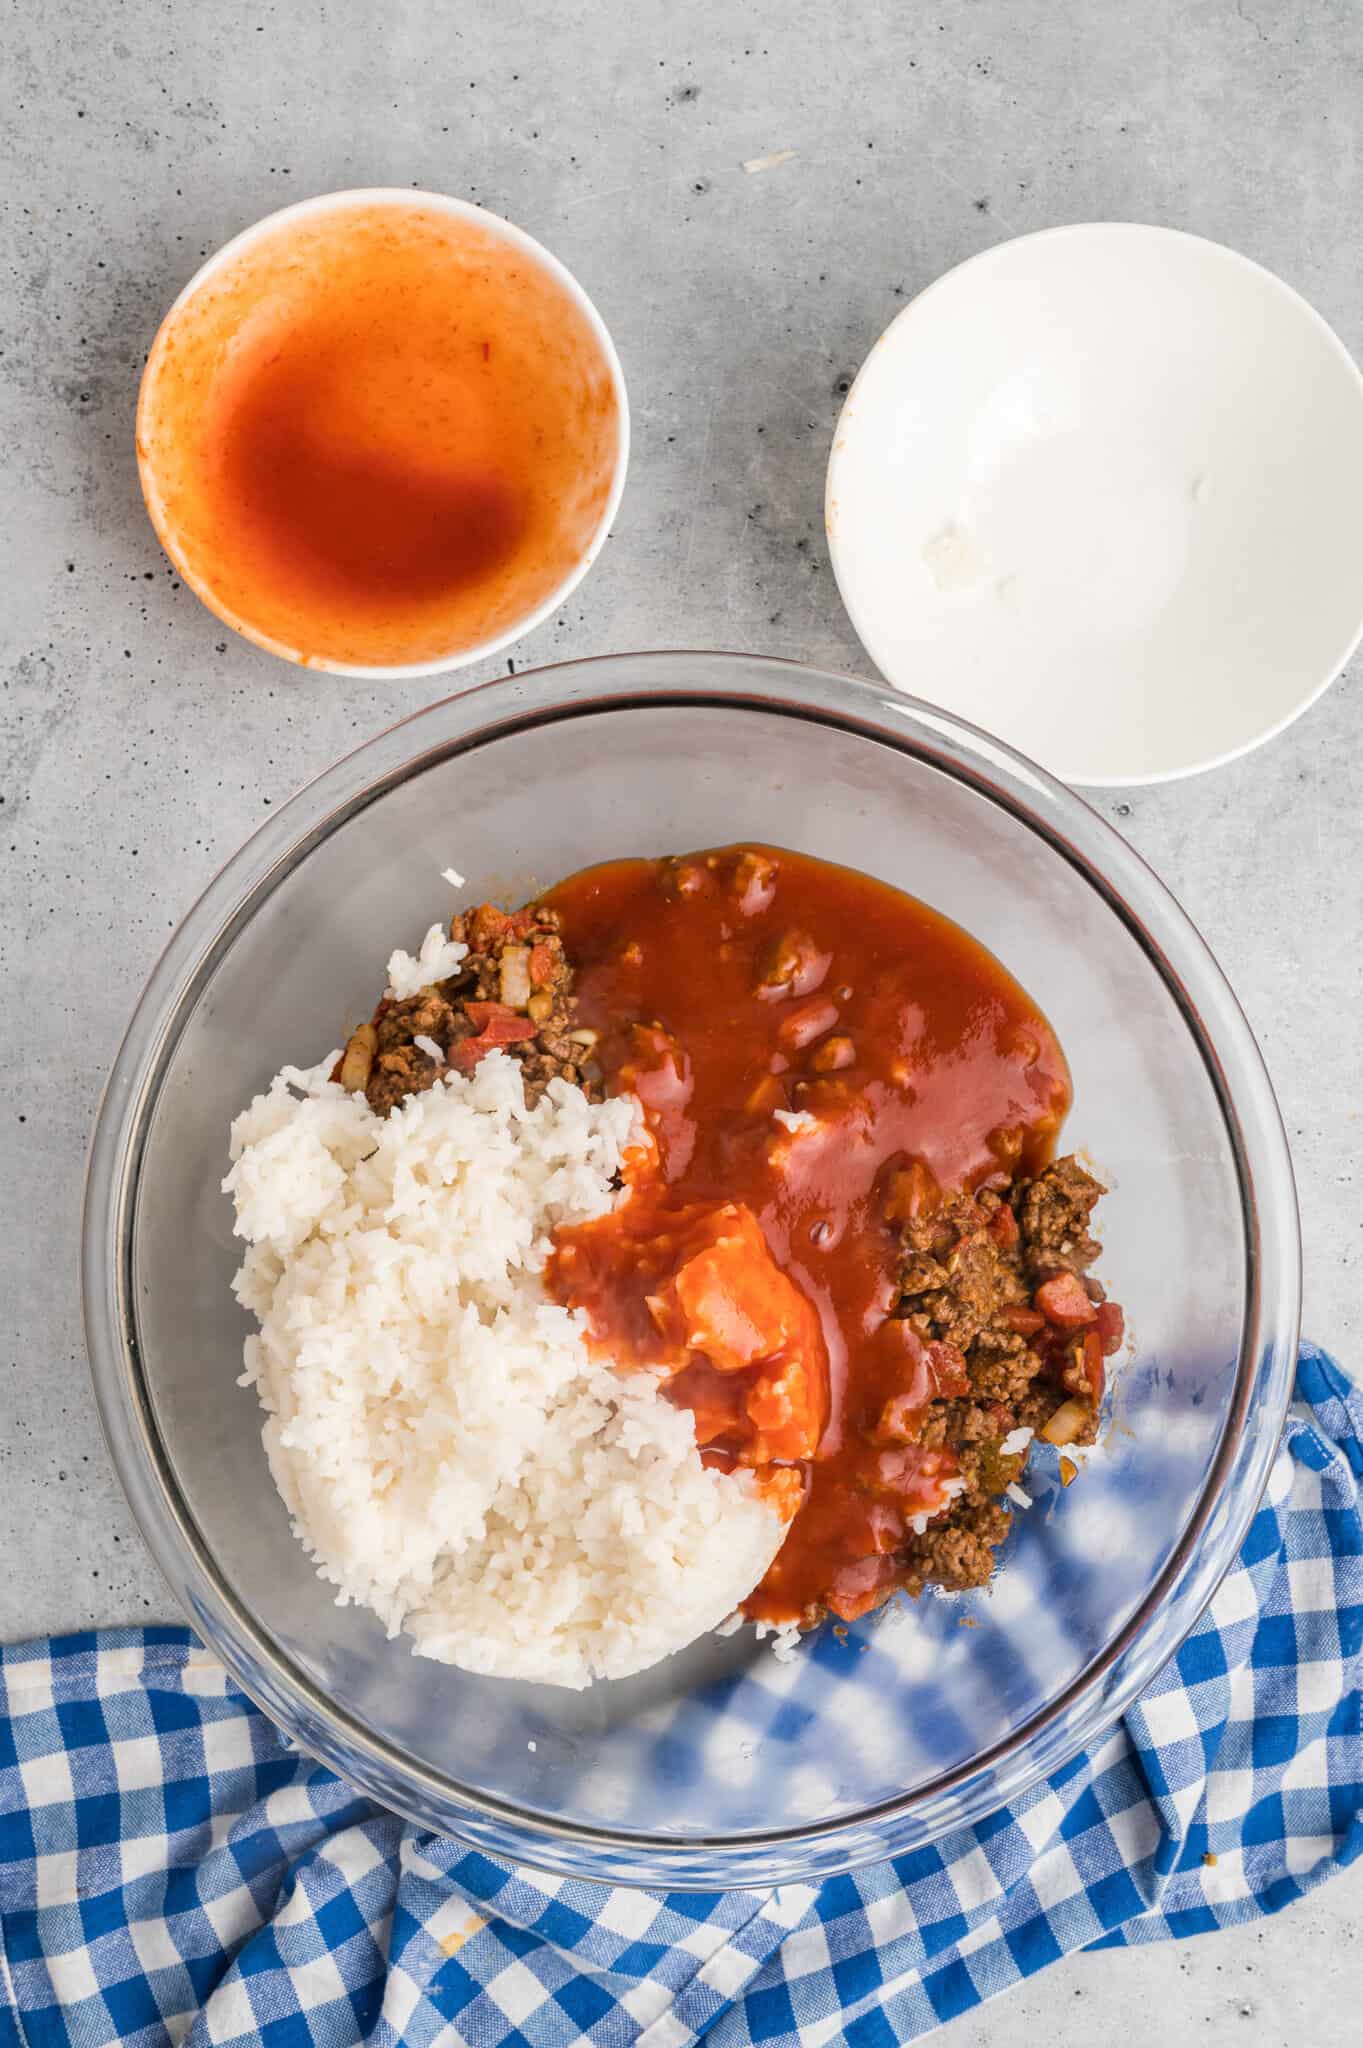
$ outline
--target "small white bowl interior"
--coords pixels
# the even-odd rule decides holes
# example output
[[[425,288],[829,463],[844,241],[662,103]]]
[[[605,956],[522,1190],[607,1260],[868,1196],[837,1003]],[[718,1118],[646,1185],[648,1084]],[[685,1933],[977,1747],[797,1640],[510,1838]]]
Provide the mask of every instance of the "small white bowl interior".
[[[1341,342],[1307,303],[1270,273],[1222,246],[1168,229],[1099,223],[1047,231],[998,246],[948,274],[907,307],[876,344],[852,387],[835,434],[827,485],[827,525],[836,578],[859,638],[889,681],[992,730],[1067,780],[1095,785],[1158,781],[1219,764],[1269,738],[1309,705],[1346,663],[1363,629],[1363,379]]]

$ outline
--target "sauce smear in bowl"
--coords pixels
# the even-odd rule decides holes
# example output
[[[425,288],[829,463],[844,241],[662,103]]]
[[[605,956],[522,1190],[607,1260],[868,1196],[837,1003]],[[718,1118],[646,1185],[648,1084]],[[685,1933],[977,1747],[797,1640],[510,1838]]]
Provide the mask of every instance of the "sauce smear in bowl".
[[[591,563],[619,496],[626,442],[623,384],[606,331],[571,277],[527,237],[474,207],[424,196],[344,195],[267,220],[216,257],[168,314],[147,363],[138,415],[138,457],[148,505],[162,542],[196,592],[226,621],[269,649],[310,665],[347,670],[450,666],[491,650],[553,607]]]

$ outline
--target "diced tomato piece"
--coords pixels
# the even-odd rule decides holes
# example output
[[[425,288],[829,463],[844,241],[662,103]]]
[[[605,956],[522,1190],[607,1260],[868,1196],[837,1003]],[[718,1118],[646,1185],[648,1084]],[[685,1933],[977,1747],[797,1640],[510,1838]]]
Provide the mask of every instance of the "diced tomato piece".
[[[447,1057],[448,1064],[451,1069],[462,1074],[469,1074],[486,1054],[494,1049],[493,1044],[478,1037],[470,1037],[449,1046]]]
[[[906,1165],[894,1171],[887,1182],[882,1213],[890,1223],[906,1224],[924,1219],[940,1208],[942,1199],[941,1189],[925,1164],[919,1160],[912,1160]]]
[[[495,1001],[470,1001],[464,1006],[469,1019],[475,1026],[485,1050],[495,1046],[527,1041],[535,1036],[537,1028],[533,1020],[519,1014],[506,1005]]]
[[[970,1391],[965,1356],[957,1346],[949,1342],[923,1339],[908,1319],[890,1317],[875,1334],[878,1348],[895,1361],[898,1391],[908,1397],[913,1405],[923,1408],[936,1397],[958,1398]]]
[[[935,1397],[938,1390],[930,1356],[930,1345],[907,1319],[891,1317],[875,1333],[875,1348],[891,1370],[879,1383],[893,1387],[906,1405],[900,1412],[925,1409]]]
[[[477,1028],[477,1035],[456,1042],[450,1046],[447,1057],[450,1067],[462,1074],[470,1074],[484,1055],[496,1048],[533,1039],[537,1030],[533,1021],[516,1013],[506,1005],[493,1001],[474,1001],[466,1005],[467,1016]]]
[[[946,1505],[942,1481],[958,1472],[957,1461],[949,1450],[924,1448],[911,1444],[900,1447],[881,1449],[875,1455],[870,1476],[874,1487],[882,1494],[896,1501],[907,1514],[934,1514]]]
[[[1105,1301],[1097,1306],[1096,1327],[1103,1354],[1107,1356],[1114,1355],[1121,1347],[1125,1336],[1124,1315],[1119,1305],[1110,1301]]]
[[[991,1216],[989,1226],[989,1234],[999,1246],[1006,1249],[1010,1248],[1017,1243],[1019,1235],[1018,1225],[1012,1209],[1005,1203],[1001,1203]]]
[[[927,1345],[929,1365],[934,1377],[938,1395],[948,1398],[963,1398],[969,1391],[969,1378],[964,1354],[955,1344],[944,1340],[931,1342]]]
[[[844,1557],[857,1562],[868,1556],[885,1557],[902,1545],[906,1532],[904,1516],[897,1505],[890,1501],[854,1496],[846,1502],[846,1512],[840,1533],[840,1547]]]
[[[825,1597],[827,1607],[844,1621],[854,1621],[876,1605],[883,1591],[894,1575],[895,1567],[892,1557],[872,1555],[840,1569],[835,1575]]]
[[[1095,1406],[1101,1401],[1105,1382],[1105,1372],[1101,1342],[1098,1331],[1094,1328],[1081,1333],[1072,1333],[1067,1341],[1060,1376],[1062,1385],[1074,1396]]]
[[[489,951],[499,938],[506,934],[511,921],[508,915],[493,905],[485,903],[477,907],[472,914],[469,927],[469,936],[473,950],[480,953]]]
[[[555,964],[555,953],[553,948],[543,942],[532,945],[529,966],[530,978],[533,986],[542,987],[548,984],[553,977]]]
[[[924,1404],[909,1393],[900,1393],[891,1397],[884,1407],[872,1431],[872,1441],[882,1445],[900,1445],[913,1443],[917,1440],[925,1410]]]
[[[868,1531],[875,1555],[889,1555],[902,1543],[905,1533],[905,1525],[902,1515],[890,1503],[875,1500],[867,1506]]]
[[[1060,1329],[1076,1329],[1092,1325],[1097,1319],[1097,1308],[1089,1298],[1081,1280],[1074,1274],[1066,1272],[1052,1276],[1037,1288],[1034,1298],[1035,1307],[1051,1323]]]
[[[1020,1335],[1031,1337],[1045,1328],[1045,1317],[1037,1311],[1020,1304],[1005,1304],[998,1311],[999,1317],[1007,1326]]]

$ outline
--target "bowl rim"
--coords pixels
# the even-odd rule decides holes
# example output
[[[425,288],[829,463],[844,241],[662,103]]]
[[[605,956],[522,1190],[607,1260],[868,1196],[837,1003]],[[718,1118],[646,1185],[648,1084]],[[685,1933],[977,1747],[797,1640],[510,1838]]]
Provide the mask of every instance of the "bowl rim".
[[[1300,1246],[1294,1183],[1284,1129],[1263,1060],[1238,1002],[1199,934],[1144,861],[1084,801],[1005,745],[950,714],[877,685],[767,656],[661,651],[596,657],[523,672],[430,705],[370,739],[305,786],[224,865],[176,929],[147,982],[105,1086],[87,1165],[82,1227],[82,1309],[96,1401],[111,1459],[145,1541],[189,1619],[243,1690],[279,1727],[359,1789],[425,1827],[570,1876],[670,1889],[746,1888],[828,1875],[929,1842],[1003,1804],[1102,1734],[1180,1645],[1237,1555],[1267,1480],[1290,1398],[1300,1315]],[[1234,1394],[1205,1487],[1165,1565],[1126,1624],[1061,1694],[998,1743],[932,1782],[851,1815],[730,1837],[651,1835],[534,1812],[446,1778],[374,1732],[316,1686],[222,1580],[160,1441],[140,1359],[132,1268],[141,1160],[161,1081],[190,1014],[240,930],[289,872],[332,832],[405,779],[520,729],[605,713],[686,705],[754,710],[831,725],[928,762],[1009,811],[1082,874],[1150,957],[1196,1042],[1221,1108],[1239,1179],[1245,1237],[1245,1304]]]
[[[631,451],[630,409],[623,369],[611,333],[590,295],[562,260],[519,225],[469,199],[417,188],[359,187],[318,194],[281,207],[245,227],[209,255],[183,286],[160,321],[143,366],[136,409],[135,448],[142,499],[159,542],[185,583],[218,619],[258,648],[311,671],[387,681],[450,673],[500,653],[539,626],[565,602],[593,566],[607,540],[622,499]],[[213,277],[233,260],[286,224],[365,207],[387,207],[436,212],[471,222],[531,258],[558,283],[586,321],[606,366],[617,408],[618,438],[610,489],[597,522],[579,558],[539,604],[503,630],[464,650],[418,662],[386,665],[341,662],[306,653],[259,628],[229,607],[188,559],[166,514],[145,439],[154,369],[179,314]]]
[[[877,650],[879,636],[866,628],[864,607],[853,600],[851,563],[839,537],[838,496],[847,425],[858,403],[865,399],[868,379],[880,364],[882,346],[895,331],[919,321],[929,302],[959,283],[964,273],[996,263],[1010,250],[1094,237],[1170,243],[1192,248],[1206,265],[1218,263],[1251,275],[1320,337],[1352,380],[1357,399],[1363,406],[1363,370],[1330,322],[1302,293],[1271,269],[1229,245],[1184,229],[1148,221],[1083,220],[1061,223],[998,240],[934,277],[905,303],[871,344],[844,398],[830,438],[824,485],[825,534],[834,578],[844,609],[866,654],[893,687],[891,671]],[[1363,639],[1363,609],[1324,672],[1289,709],[1246,740],[1178,767],[1131,774],[1054,771],[1090,789],[1117,789],[1173,783],[1234,763],[1276,738],[1313,707],[1348,666]]]

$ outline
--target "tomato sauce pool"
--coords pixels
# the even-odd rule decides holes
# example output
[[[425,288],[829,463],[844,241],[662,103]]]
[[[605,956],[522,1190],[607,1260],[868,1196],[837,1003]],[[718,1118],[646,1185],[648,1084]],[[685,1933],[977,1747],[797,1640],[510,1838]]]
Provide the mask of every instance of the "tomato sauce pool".
[[[965,932],[921,903],[872,878],[785,850],[737,847],[663,862],[629,859],[581,872],[548,893],[577,973],[580,1024],[601,1033],[597,1053],[609,1086],[638,1093],[657,1147],[631,1200],[602,1220],[561,1233],[548,1278],[559,1297],[586,1309],[595,1339],[622,1361],[667,1365],[671,1395],[693,1409],[706,1455],[771,1473],[792,1466],[808,1473],[804,1499],[780,1556],[745,1608],[752,1618],[789,1621],[819,1608],[840,1565],[868,1554],[866,1488],[859,1484],[869,1418],[906,1385],[925,1403],[938,1392],[903,1323],[891,1321],[900,1251],[883,1203],[887,1175],[911,1166],[945,1189],[974,1188],[990,1175],[1035,1171],[1048,1160],[1071,1097],[1067,1066],[1052,1028],[1012,977]],[[922,1456],[922,1506],[937,1505],[941,1486],[930,1453]]]

